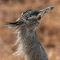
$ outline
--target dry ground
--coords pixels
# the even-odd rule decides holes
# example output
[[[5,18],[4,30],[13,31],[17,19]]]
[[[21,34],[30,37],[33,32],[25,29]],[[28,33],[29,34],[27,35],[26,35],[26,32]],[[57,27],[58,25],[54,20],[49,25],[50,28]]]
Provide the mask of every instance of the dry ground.
[[[28,9],[32,9],[39,10],[50,6],[54,6],[55,8],[47,14],[46,14],[42,20],[40,25],[37,31],[39,37],[42,43],[46,49],[48,55],[50,60],[60,60],[60,0],[0,0],[0,60],[21,60],[19,59],[23,60],[24,60],[24,59],[18,56],[13,56],[12,53],[14,53],[16,50],[16,46],[13,46],[13,45],[16,40],[16,36],[11,29],[9,29],[3,25],[7,22],[17,21],[15,20],[18,19],[21,15],[20,14]]]

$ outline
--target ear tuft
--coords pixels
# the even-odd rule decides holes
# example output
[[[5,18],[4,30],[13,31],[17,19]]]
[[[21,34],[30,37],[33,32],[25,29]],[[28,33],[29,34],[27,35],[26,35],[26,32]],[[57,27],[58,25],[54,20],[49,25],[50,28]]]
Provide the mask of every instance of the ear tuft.
[[[8,26],[10,28],[15,28],[20,25],[24,23],[23,21],[17,21],[15,22],[9,22],[4,25]]]
[[[10,23],[12,22],[9,22],[4,25],[10,27],[8,28],[13,28],[17,26],[16,23],[17,22]]]

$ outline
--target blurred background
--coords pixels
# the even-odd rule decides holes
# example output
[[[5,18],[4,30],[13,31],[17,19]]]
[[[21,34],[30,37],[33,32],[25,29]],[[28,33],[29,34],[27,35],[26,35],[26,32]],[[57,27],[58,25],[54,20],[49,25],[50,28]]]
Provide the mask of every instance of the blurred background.
[[[24,60],[24,58],[17,56],[13,56],[12,54],[16,51],[17,47],[18,46],[14,46],[14,44],[17,38],[16,39],[17,34],[14,34],[12,30],[6,27],[4,24],[6,24],[6,22],[12,22],[16,21],[20,16],[21,18],[21,13],[29,9],[40,10],[46,8],[50,6],[54,6],[55,8],[46,14],[42,20],[39,27],[38,26],[37,34],[38,32],[38,36],[40,39],[47,52],[48,56],[50,60],[60,60],[60,0],[0,0],[0,60],[21,60],[19,59]]]

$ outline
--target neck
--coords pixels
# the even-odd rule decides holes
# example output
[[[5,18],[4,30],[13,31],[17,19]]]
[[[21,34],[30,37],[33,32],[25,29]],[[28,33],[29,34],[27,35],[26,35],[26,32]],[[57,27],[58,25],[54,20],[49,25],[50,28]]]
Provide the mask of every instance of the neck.
[[[22,44],[22,48],[20,47],[21,45],[19,45],[19,49],[18,49],[20,53],[20,49],[23,51],[26,57],[26,59],[24,60],[48,60],[46,53],[44,49],[37,36],[36,30],[34,31],[30,31],[32,30],[27,29],[24,27],[23,29],[22,27],[18,38],[18,40],[21,36],[21,38],[20,44]]]

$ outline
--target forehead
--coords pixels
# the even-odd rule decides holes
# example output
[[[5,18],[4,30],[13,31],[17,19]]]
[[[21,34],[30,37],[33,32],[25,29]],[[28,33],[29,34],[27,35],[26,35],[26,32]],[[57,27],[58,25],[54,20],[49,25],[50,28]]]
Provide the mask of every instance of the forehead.
[[[30,9],[26,11],[22,14],[24,15],[25,14],[33,15],[36,15],[40,13],[40,11]]]

